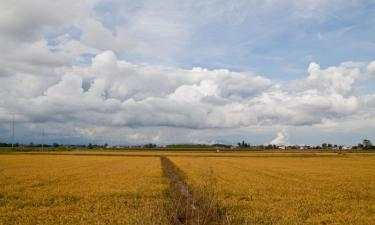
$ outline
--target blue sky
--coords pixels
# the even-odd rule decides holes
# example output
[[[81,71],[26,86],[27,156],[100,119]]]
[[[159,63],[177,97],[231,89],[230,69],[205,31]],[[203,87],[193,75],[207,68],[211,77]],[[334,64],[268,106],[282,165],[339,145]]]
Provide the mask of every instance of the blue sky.
[[[374,139],[375,127],[375,2],[370,0],[238,0],[232,1],[216,0],[158,1],[154,0],[128,1],[113,0],[59,1],[38,0],[34,2],[20,0],[16,2],[0,1],[0,83],[0,141],[11,141],[9,124],[14,114],[17,126],[17,141],[80,143],[140,144],[150,142],[161,144],[176,142],[233,143],[243,139],[255,144],[318,144],[322,142],[332,142],[350,145],[358,143],[363,138]],[[40,137],[43,129],[46,135]]]
[[[302,1],[300,6],[293,2],[276,4],[276,0],[267,4],[256,1],[232,1],[228,3],[221,1],[206,1],[206,4],[188,0],[185,4],[173,1],[159,3],[155,1],[120,2],[116,1],[110,1],[96,5],[95,11],[103,24],[115,32],[117,28],[125,28],[132,27],[131,20],[139,16],[155,17],[155,22],[143,24],[154,31],[137,34],[144,40],[152,42],[157,41],[170,53],[161,58],[159,54],[129,54],[119,51],[127,60],[143,63],[147,62],[187,68],[199,66],[211,69],[224,68],[236,71],[245,71],[250,70],[269,77],[281,80],[295,78],[302,75],[311,61],[316,61],[323,67],[339,64],[346,61],[372,61],[375,50],[374,38],[375,34],[375,3],[371,1]],[[157,31],[161,27],[160,32],[170,32],[163,35]],[[172,26],[173,30],[163,30]],[[178,37],[182,32],[185,37]],[[174,44],[179,46],[168,46]]]

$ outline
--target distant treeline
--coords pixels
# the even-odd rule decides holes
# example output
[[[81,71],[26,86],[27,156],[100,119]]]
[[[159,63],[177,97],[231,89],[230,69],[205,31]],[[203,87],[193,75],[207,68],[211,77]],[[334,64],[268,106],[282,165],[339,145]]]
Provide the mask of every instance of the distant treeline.
[[[223,148],[230,148],[231,146],[232,145],[218,144],[214,144],[210,145],[206,144],[172,144],[164,146],[167,148],[218,148],[216,147]]]
[[[0,147],[12,147],[12,144],[4,143],[0,142]]]
[[[9,143],[4,143],[0,142],[0,147],[48,147],[46,148],[51,147],[59,147],[60,145],[56,143],[50,144],[35,144],[31,143],[27,144],[21,144],[17,143],[13,144]]]
[[[160,149],[219,149],[256,150],[289,149],[293,150],[294,149],[307,149],[348,150],[375,150],[375,147],[370,140],[364,139],[362,142],[354,146],[350,147],[334,144],[324,143],[320,145],[313,146],[305,145],[275,145],[271,144],[265,145],[252,145],[244,141],[238,142],[237,145],[217,144],[196,144],[192,143],[182,144],[171,144],[164,146],[160,146],[156,144],[150,143],[145,144],[141,145],[131,145],[111,146],[107,144],[80,144],[76,145],[62,144],[55,143],[51,144],[34,144],[32,141],[28,144],[23,144],[15,143],[13,144],[0,142],[0,147],[4,147],[9,148],[13,147],[16,149],[34,148],[59,149],[80,149],[84,148],[89,149],[153,149],[151,148]]]

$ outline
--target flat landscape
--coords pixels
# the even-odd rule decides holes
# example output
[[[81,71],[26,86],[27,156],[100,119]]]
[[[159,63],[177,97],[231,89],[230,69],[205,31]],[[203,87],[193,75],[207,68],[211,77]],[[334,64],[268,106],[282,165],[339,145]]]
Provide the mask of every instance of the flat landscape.
[[[229,158],[198,158],[194,159],[181,157],[173,157],[172,161],[186,173],[192,186],[198,189],[207,185],[207,180],[213,180],[209,187],[215,188],[222,208],[227,213],[226,220],[229,224],[367,224],[374,224],[375,218],[375,157],[347,156],[349,157],[278,157],[273,158],[267,157]]]
[[[168,184],[161,175],[160,158],[152,157],[114,157],[102,156],[98,157],[84,156],[39,155],[35,156],[21,155],[0,155],[0,224],[88,224],[168,224],[168,218],[165,214],[164,206],[166,200],[163,196]]]
[[[124,0],[0,0],[0,225],[375,225],[375,0],[190,0],[184,1]]]
[[[298,153],[276,154],[271,158],[269,154],[249,153],[234,154],[207,152],[164,153],[138,152],[141,156],[121,154],[117,152],[112,155],[91,154],[93,152],[81,151],[76,156],[73,151],[67,155],[55,153],[0,154],[0,224],[182,224],[374,224],[375,218],[375,156],[371,154],[306,154]],[[179,172],[189,191],[191,200],[182,194],[170,194],[176,191],[166,170],[171,170],[165,167],[160,157],[166,158]],[[188,210],[195,210],[196,206],[201,213],[200,219],[193,219]],[[183,210],[178,207],[178,202],[186,205]],[[203,214],[215,214],[215,221],[210,216]]]

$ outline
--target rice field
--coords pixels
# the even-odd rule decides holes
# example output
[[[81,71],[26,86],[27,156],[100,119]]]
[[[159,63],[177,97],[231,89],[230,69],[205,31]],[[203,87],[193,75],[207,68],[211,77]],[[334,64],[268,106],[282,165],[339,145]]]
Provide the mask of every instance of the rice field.
[[[34,224],[56,225],[61,224],[85,224],[89,225],[100,224],[168,224],[168,218],[165,213],[164,206],[167,200],[164,195],[167,184],[162,176],[159,159],[154,157],[118,157],[102,156],[98,157],[92,156],[56,156],[0,155],[0,224]]]
[[[297,154],[279,155],[242,153],[238,155],[194,152],[183,154],[163,152],[161,155],[173,163],[175,184],[182,185],[186,184],[192,189],[190,195],[199,194],[199,200],[194,207],[202,206],[201,215],[207,212],[221,214],[206,218],[216,218],[215,223],[201,223],[193,222],[189,223],[186,217],[183,224],[231,224],[235,225],[250,224],[273,224],[277,225],[296,224],[375,224],[375,155],[304,155]],[[159,154],[143,152],[137,156],[135,152],[130,155],[110,155],[100,153],[93,155],[84,155],[81,151],[78,156],[72,153],[62,155],[56,154],[0,154],[0,225],[23,224],[83,224],[126,224],[130,225],[147,224],[165,225],[179,224],[176,218],[176,201],[181,201],[181,196],[172,193],[170,180],[166,174],[166,167],[162,165]],[[208,209],[213,201],[216,209]],[[184,210],[189,210],[189,206],[185,203]]]
[[[171,158],[174,163],[185,172],[191,185],[197,189],[205,185],[208,179],[215,180],[214,187],[217,191],[219,200],[226,213],[225,224],[276,224],[280,225],[295,224],[375,224],[375,157],[347,156],[349,157],[282,157],[216,158],[211,157],[191,159],[192,158],[177,157]]]

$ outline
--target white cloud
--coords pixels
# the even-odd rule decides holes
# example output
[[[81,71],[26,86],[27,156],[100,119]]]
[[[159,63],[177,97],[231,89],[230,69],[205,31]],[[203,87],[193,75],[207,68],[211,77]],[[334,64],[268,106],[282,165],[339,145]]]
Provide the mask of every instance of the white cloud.
[[[224,130],[275,126],[311,126],[335,128],[348,121],[356,121],[358,129],[368,125],[357,121],[374,119],[374,95],[362,96],[354,93],[355,82],[365,73],[375,74],[375,63],[356,63],[350,62],[322,69],[317,63],[310,63],[306,77],[291,82],[279,83],[251,72],[235,72],[225,69],[206,69],[202,68],[184,69],[173,63],[170,67],[162,66],[165,61],[172,62],[180,55],[190,55],[199,63],[198,53],[204,53],[206,49],[190,50],[190,46],[200,40],[199,33],[212,29],[204,43],[208,45],[220,34],[219,24],[225,28],[240,26],[244,21],[267,17],[280,9],[290,12],[284,22],[289,20],[289,16],[311,20],[324,20],[332,12],[352,5],[339,0],[331,1],[240,1],[187,1],[183,3],[150,1],[146,3],[118,3],[119,7],[107,18],[96,11],[100,6],[96,0],[74,1],[69,0],[59,1],[38,0],[34,1],[0,1],[0,99],[0,122],[8,122],[11,114],[16,114],[17,121],[24,123],[25,130],[37,129],[32,124],[49,123],[56,127],[55,132],[65,135],[69,132],[74,135],[96,138],[103,136],[120,140],[125,138],[113,131],[126,134],[136,133],[128,139],[165,141],[176,133],[193,141],[203,134],[198,130],[210,130],[205,136],[210,136],[218,127]],[[272,27],[262,26],[252,29],[255,37],[245,37],[259,39],[255,34],[265,29],[269,32],[280,32],[278,24],[268,24]],[[132,63],[121,59],[129,57],[135,61],[158,62],[154,64]],[[224,54],[219,40],[215,45],[215,53]],[[228,36],[230,46],[240,40]]]
[[[82,21],[78,24],[81,29],[82,35],[80,39],[81,44],[93,47],[102,51],[104,50],[121,51],[131,48],[131,44],[128,36],[124,29],[120,28],[115,28],[115,33],[110,29],[105,27],[100,21],[94,18],[89,18]]]
[[[248,73],[238,73],[225,70],[211,70],[196,68],[189,70],[141,65],[136,65],[119,59],[110,51],[105,51],[95,57],[91,65],[68,68],[61,72],[59,81],[49,84],[49,86],[43,85],[44,77],[28,75],[30,80],[23,85],[12,76],[2,78],[2,90],[8,90],[6,83],[13,80],[14,84],[10,90],[14,93],[12,101],[4,100],[0,106],[4,111],[21,115],[31,123],[43,119],[55,121],[52,115],[56,115],[56,121],[65,121],[76,120],[100,126],[137,126],[141,127],[156,126],[180,127],[205,129],[210,128],[231,128],[264,125],[290,125],[294,126],[319,124],[325,121],[343,118],[366,110],[365,104],[359,100],[361,96],[350,95],[354,81],[360,74],[360,69],[352,64],[343,64],[338,67],[333,67],[323,70],[317,64],[313,63],[308,67],[309,74],[306,79],[297,81],[281,86],[263,77]],[[29,82],[41,83],[23,95]],[[9,92],[1,92],[4,99],[9,96]],[[23,79],[28,76],[20,75]]]
[[[113,132],[123,129],[140,129],[137,136],[142,142],[148,139],[163,142],[168,141],[167,129],[155,134],[162,127],[175,130],[183,128],[185,137],[188,129],[199,129],[208,130],[222,128],[233,130],[243,127],[300,126],[309,126],[314,125],[323,129],[336,129],[332,124],[337,124],[352,118],[373,118],[375,114],[373,96],[357,96],[353,94],[352,89],[356,79],[361,76],[362,68],[372,66],[360,63],[344,63],[338,66],[321,69],[317,63],[310,63],[307,78],[282,84],[276,83],[264,77],[248,72],[244,73],[232,72],[228,70],[209,70],[201,68],[185,69],[147,65],[134,64],[118,59],[112,51],[104,51],[95,56],[90,64],[70,67],[65,66],[58,70],[53,70],[51,76],[29,73],[22,73],[16,70],[16,74],[0,77],[0,121],[9,121],[9,115],[16,114],[17,120],[27,124],[48,123],[60,124],[58,128],[77,135],[95,139],[110,133],[114,135],[111,139],[124,139]],[[284,143],[288,135],[282,131],[272,143]],[[135,136],[129,136],[126,140],[135,142]],[[123,133],[127,135],[133,132],[129,131]],[[367,125],[362,123],[359,128]]]
[[[20,39],[31,39],[44,34],[39,31],[46,29],[54,29],[60,26],[68,25],[88,16],[93,6],[99,1],[95,0],[85,0],[81,1],[67,0],[60,1],[36,0],[32,2],[25,0],[21,0],[17,1],[0,1],[0,30],[2,31],[2,35],[11,35],[15,38]]]
[[[373,75],[375,75],[375,61],[373,61],[370,63],[369,64],[367,68],[368,72]]]
[[[287,144],[288,140],[288,134],[286,130],[282,130],[278,132],[276,137],[270,142],[270,144],[277,145],[283,145]]]
[[[361,73],[362,64],[357,64],[352,62],[343,63],[339,67],[333,66],[326,69],[321,69],[317,63],[310,63],[308,70],[308,75],[307,79],[294,81],[290,82],[291,83],[285,87],[291,92],[295,91],[299,92],[303,90],[315,91],[319,94],[328,95],[336,95],[334,94],[345,96],[350,95],[355,81]]]

